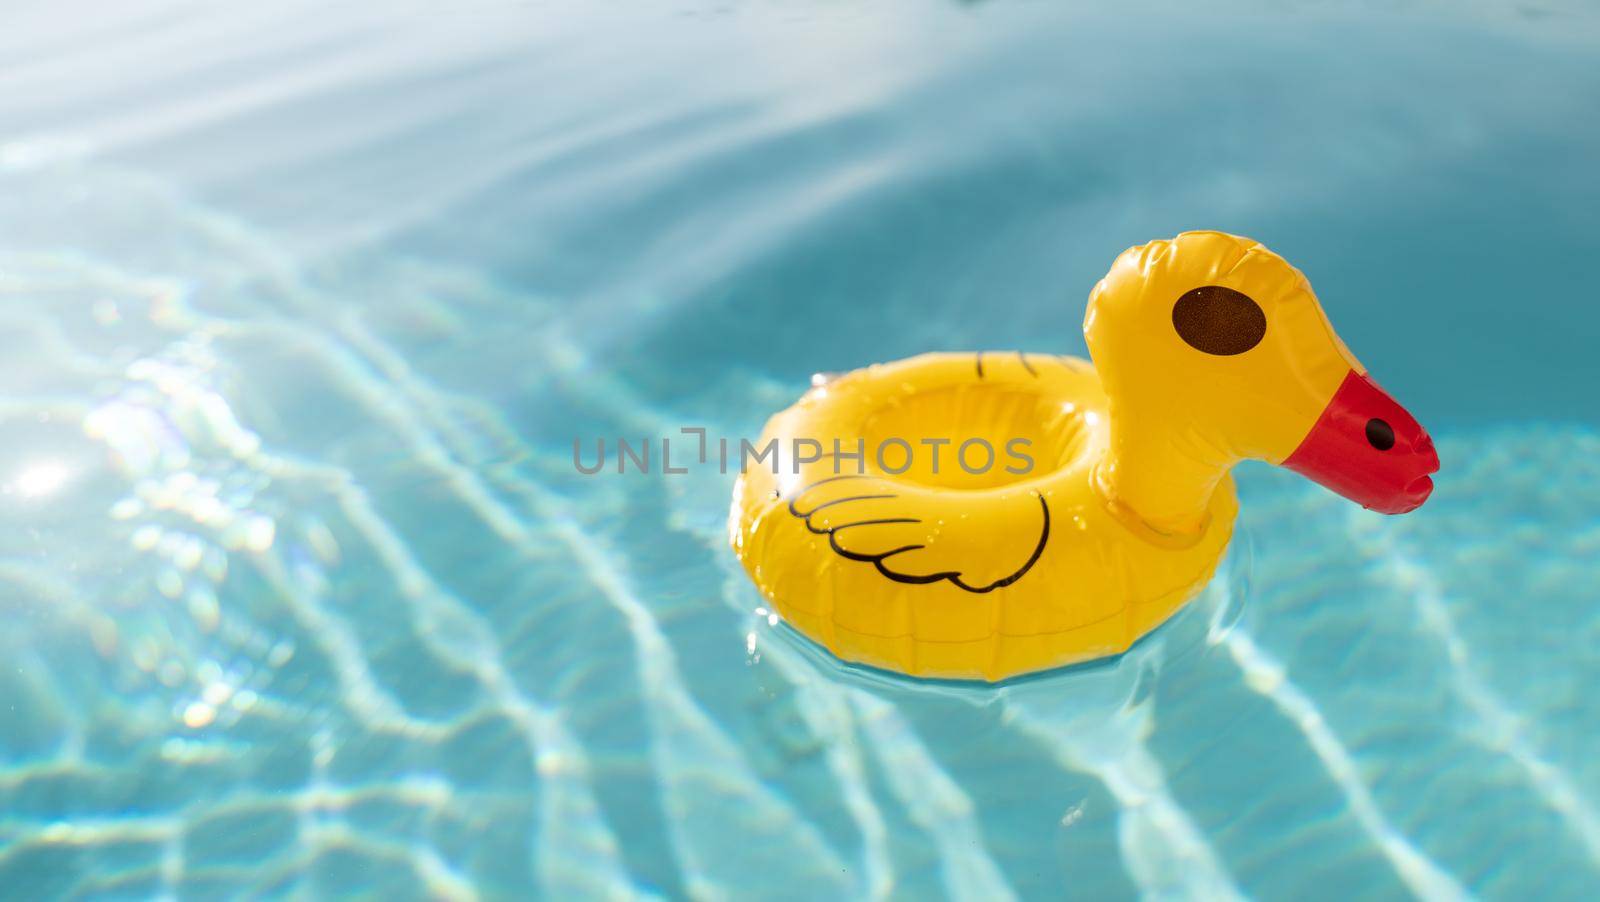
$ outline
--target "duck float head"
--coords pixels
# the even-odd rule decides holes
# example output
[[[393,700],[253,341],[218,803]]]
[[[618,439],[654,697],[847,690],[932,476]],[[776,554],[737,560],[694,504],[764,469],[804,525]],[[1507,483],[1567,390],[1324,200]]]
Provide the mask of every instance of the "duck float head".
[[[993,680],[1120,653],[1183,606],[1209,580],[1226,549],[1238,507],[1230,471],[1240,459],[1260,459],[1289,468],[1372,510],[1404,514],[1426,501],[1439,463],[1430,438],[1409,413],[1379,388],[1336,335],[1303,274],[1255,241],[1219,232],[1190,232],[1125,251],[1091,293],[1083,330],[1096,367],[1072,358],[1016,352],[935,353],[820,380],[795,405],[771,418],[758,445],[794,450],[742,468],[729,521],[732,547],[777,614],[845,660],[921,676]]]
[[[1427,500],[1439,462],[1430,437],[1410,414],[1377,385],[1336,334],[1305,276],[1288,262],[1255,241],[1219,232],[1191,232],[1124,251],[1091,294],[1083,330],[1110,403],[1110,450],[1096,474],[1100,490],[1155,529],[1182,533],[1195,529],[1220,476],[1241,459],[1258,459],[1287,467],[1368,508],[1390,514],[1409,512]]]

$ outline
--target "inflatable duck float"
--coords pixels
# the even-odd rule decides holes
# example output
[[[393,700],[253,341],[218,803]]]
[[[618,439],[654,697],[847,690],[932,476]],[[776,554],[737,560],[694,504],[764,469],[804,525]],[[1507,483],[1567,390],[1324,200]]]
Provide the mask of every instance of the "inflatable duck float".
[[[732,549],[778,614],[841,659],[918,676],[992,681],[1121,653],[1183,606],[1209,581],[1229,542],[1238,506],[1230,469],[1247,457],[1285,466],[1370,509],[1397,515],[1419,507],[1430,494],[1438,459],[1430,438],[1412,416],[1379,387],[1336,335],[1304,275],[1255,240],[1200,230],[1126,250],[1090,294],[1083,329],[1094,366],[1076,358],[1007,352],[928,354],[825,379],[769,421],[759,444],[798,449],[790,459],[747,468],[735,486],[730,525]]]

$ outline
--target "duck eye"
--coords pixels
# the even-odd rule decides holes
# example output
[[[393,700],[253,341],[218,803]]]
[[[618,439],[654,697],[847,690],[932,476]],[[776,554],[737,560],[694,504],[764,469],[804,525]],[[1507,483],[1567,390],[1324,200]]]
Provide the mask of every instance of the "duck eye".
[[[1267,326],[1265,314],[1257,303],[1247,295],[1232,289],[1215,285],[1196,288],[1185,293],[1177,300],[1172,312],[1173,325],[1180,337],[1192,347],[1205,353],[1218,356],[1234,356],[1250,350],[1264,338]]]
[[[1385,420],[1378,418],[1372,418],[1366,423],[1365,434],[1368,441],[1373,447],[1381,451],[1388,451],[1395,443],[1395,435],[1393,429]]]

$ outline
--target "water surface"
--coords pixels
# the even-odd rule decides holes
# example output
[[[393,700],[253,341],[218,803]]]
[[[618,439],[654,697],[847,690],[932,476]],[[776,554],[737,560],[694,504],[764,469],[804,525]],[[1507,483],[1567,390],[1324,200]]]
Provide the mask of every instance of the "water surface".
[[[1600,584],[1600,316],[1591,300],[1600,221],[1600,25],[1584,4],[1234,4],[1210,12],[1151,2],[1093,12],[1030,3],[652,4],[623,13],[563,2],[213,5],[155,0],[132,5],[21,3],[0,35],[0,342],[0,610],[0,893],[25,898],[371,894],[411,897],[1350,897],[1583,898],[1600,877],[1596,587]],[[658,435],[688,424],[751,438],[812,374],[937,349],[1008,348],[1078,354],[1086,291],[1125,246],[1199,226],[1257,236],[1308,272],[1342,335],[1377,378],[1435,431],[1445,468],[1429,506],[1405,519],[1372,515],[1264,465],[1241,469],[1242,529],[1224,573],[1186,613],[1119,661],[989,688],[927,685],[843,667],[773,621],[723,545],[731,478],[703,469],[678,478],[578,477],[570,462],[574,436]]]

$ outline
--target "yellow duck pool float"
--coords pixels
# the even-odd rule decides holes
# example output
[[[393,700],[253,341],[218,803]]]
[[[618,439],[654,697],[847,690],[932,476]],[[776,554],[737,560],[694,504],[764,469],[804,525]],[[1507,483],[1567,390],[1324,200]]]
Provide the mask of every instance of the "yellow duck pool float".
[[[993,680],[1119,654],[1178,610],[1210,579],[1229,542],[1238,505],[1229,470],[1241,459],[1260,459],[1298,471],[1366,507],[1389,513],[1412,511],[1428,497],[1439,462],[1428,434],[1375,383],[1336,335],[1303,274],[1253,240],[1218,232],[1190,232],[1126,250],[1090,294],[1083,329],[1095,366],[1074,358],[1015,352],[929,354],[814,381],[812,391],[770,420],[758,445],[798,451],[750,466],[736,484],[729,531],[736,554],[778,615],[842,659],[917,676]]]

